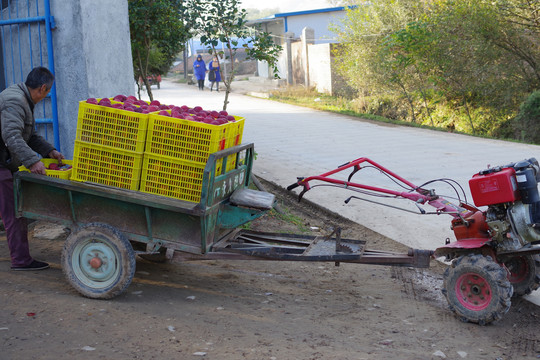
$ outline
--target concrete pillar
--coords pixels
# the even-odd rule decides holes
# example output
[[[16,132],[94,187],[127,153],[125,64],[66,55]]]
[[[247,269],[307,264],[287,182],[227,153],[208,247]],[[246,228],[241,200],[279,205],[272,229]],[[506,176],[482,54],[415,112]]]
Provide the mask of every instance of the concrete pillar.
[[[304,72],[305,84],[306,88],[310,88],[309,65],[309,54],[308,49],[310,44],[314,44],[315,34],[313,28],[305,27],[302,31],[301,39],[302,45],[302,55],[304,67]]]
[[[294,32],[288,32],[284,34],[286,39],[286,45],[287,67],[287,82],[288,86],[293,84],[293,74],[292,53],[292,48],[291,43],[294,36]]]

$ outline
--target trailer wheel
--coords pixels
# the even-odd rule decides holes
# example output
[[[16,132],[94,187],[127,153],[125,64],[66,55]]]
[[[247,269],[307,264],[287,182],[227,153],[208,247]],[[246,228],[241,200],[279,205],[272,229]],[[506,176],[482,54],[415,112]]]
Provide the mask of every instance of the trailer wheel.
[[[508,278],[513,287],[514,291],[513,296],[516,297],[523,296],[529,294],[540,287],[540,256],[524,255],[526,256],[516,256],[504,261],[504,264],[510,272]]]
[[[500,319],[510,308],[513,289],[507,277],[507,271],[496,263],[491,258],[476,254],[461,256],[453,262],[451,266],[445,272],[444,276],[443,293],[447,299],[450,309],[456,313],[462,321],[476,323],[484,325]]]
[[[69,283],[79,292],[86,297],[97,299],[110,299],[122,293],[130,284],[134,276],[136,264],[134,252],[128,240],[120,231],[109,225],[93,223],[85,226],[71,233],[66,240],[62,253],[62,263],[63,271]]]

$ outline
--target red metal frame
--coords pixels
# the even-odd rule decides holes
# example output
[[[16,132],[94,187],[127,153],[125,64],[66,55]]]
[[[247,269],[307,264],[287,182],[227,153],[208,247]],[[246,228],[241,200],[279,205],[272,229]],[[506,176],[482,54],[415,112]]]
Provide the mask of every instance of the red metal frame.
[[[297,185],[305,187],[301,194],[302,195],[311,188],[309,182],[312,181],[321,181],[329,183],[362,189],[377,192],[407,199],[419,203],[423,204],[427,203],[435,208],[441,214],[445,213],[458,218],[464,218],[479,210],[469,206],[464,207],[463,204],[457,206],[425,189],[419,187],[379,164],[367,158],[362,157],[340,166],[334,170],[318,175],[305,178],[299,178]],[[368,163],[382,172],[408,186],[413,192],[402,192],[343,180],[332,178],[330,176],[343,171],[353,168],[351,175],[361,169],[360,164]],[[297,187],[293,184],[289,188]]]
[[[298,178],[297,183],[291,185],[287,188],[291,190],[299,186],[304,187],[299,196],[300,200],[304,194],[311,189],[310,182],[319,181],[337,185],[341,185],[345,188],[354,188],[376,192],[410,200],[422,204],[428,204],[436,209],[436,214],[447,214],[453,217],[452,224],[452,228],[458,241],[442,246],[446,248],[463,248],[467,249],[484,247],[490,239],[487,229],[483,212],[470,204],[460,203],[459,206],[454,204],[430,191],[419,187],[386,168],[368,158],[362,157],[342,165],[335,169],[319,175],[302,178]],[[362,168],[361,164],[369,164],[388,176],[402,183],[411,189],[409,192],[399,191],[362,184],[350,181],[353,175]],[[347,170],[352,170],[347,181],[334,178],[331,176]]]

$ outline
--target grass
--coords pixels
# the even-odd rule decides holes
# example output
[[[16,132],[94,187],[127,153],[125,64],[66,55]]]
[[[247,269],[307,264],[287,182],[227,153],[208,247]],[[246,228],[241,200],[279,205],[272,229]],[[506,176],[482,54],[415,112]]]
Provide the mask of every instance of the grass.
[[[305,107],[354,117],[365,120],[370,120],[375,122],[427,129],[432,130],[473,136],[481,138],[497,139],[519,143],[527,143],[514,138],[504,137],[496,137],[483,133],[472,134],[471,131],[456,129],[449,129],[445,127],[443,118],[448,117],[458,117],[455,109],[439,104],[437,109],[442,117],[440,120],[440,126],[433,126],[427,123],[426,119],[423,123],[392,119],[382,116],[363,112],[362,107],[357,99],[349,99],[342,97],[318,93],[314,90],[301,87],[288,87],[284,89],[271,92],[271,96],[272,100]],[[460,122],[467,123],[466,119]]]
[[[292,226],[296,230],[287,229],[283,230],[277,229],[271,229],[265,230],[271,232],[284,233],[305,234],[310,232],[310,230],[304,223],[303,219],[291,213],[289,209],[285,208],[282,213],[279,213],[274,209],[269,210],[267,213],[260,218],[247,223],[239,227],[242,229],[249,230],[253,230],[253,223],[257,221],[265,221],[265,219],[269,219],[276,220],[276,222],[283,222],[287,223]]]

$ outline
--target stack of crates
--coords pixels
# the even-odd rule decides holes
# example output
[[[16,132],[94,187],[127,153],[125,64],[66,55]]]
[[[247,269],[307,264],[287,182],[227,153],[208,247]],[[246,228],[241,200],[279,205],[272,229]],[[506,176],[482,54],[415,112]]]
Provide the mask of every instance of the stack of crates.
[[[216,125],[164,116],[152,112],[149,116],[148,131],[145,148],[140,190],[142,192],[165,196],[192,202],[200,202],[203,174],[209,154],[237,145],[241,143],[244,124],[244,118],[235,117],[235,121],[220,125]],[[236,166],[236,156],[233,155],[219,161],[216,165],[216,174],[221,174],[224,166],[226,172]]]
[[[74,151],[73,168],[71,180],[84,182],[88,181],[131,190],[139,190],[140,180],[148,121],[148,114],[144,114],[115,108],[96,105],[81,101],[79,105],[78,119]]]

